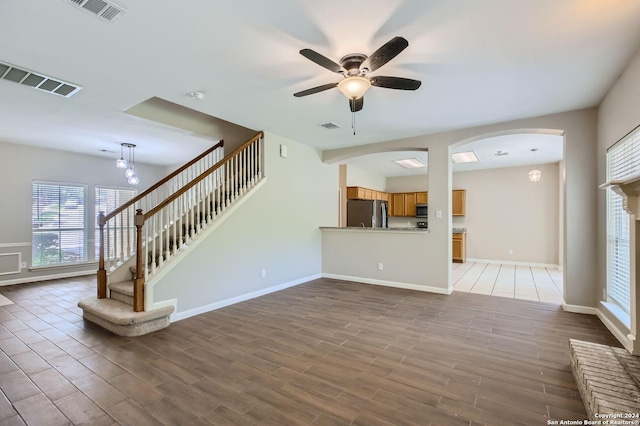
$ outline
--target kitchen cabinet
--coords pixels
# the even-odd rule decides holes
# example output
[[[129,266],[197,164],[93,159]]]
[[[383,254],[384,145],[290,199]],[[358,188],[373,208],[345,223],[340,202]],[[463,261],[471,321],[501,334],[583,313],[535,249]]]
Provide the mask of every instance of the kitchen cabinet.
[[[452,216],[465,216],[466,212],[466,190],[452,190]]]
[[[347,199],[364,199],[364,188],[358,187],[347,187]]]
[[[452,261],[456,263],[464,263],[466,260],[466,233],[452,233]]]
[[[404,216],[411,217],[415,217],[416,213],[416,193],[404,193]]]
[[[391,196],[391,201],[390,216],[405,216],[405,212],[404,193],[392,193]]]
[[[403,217],[415,217],[416,213],[416,203],[428,203],[428,192],[407,192],[405,193],[395,193],[389,194],[390,198],[390,216]]]
[[[361,187],[350,186],[352,187],[347,187],[347,199],[370,200],[380,200],[389,201],[389,194],[379,191]]]

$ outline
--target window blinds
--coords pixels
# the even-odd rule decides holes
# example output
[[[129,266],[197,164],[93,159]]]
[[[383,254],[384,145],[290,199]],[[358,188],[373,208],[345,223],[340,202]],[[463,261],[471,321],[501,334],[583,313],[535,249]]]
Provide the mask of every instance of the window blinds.
[[[623,198],[609,187],[607,201],[607,298],[622,308],[626,313],[630,313],[630,223],[630,216],[623,208]],[[607,155],[607,181],[628,181],[640,177],[640,127],[630,133],[608,150]]]
[[[128,214],[123,222],[110,223],[108,239],[117,243],[109,247],[110,253],[106,253],[108,258],[113,258],[116,253],[121,253],[128,247],[133,247],[135,232],[134,209],[130,208]],[[96,186],[95,191],[95,210],[96,222],[100,211],[108,214],[120,206],[129,201],[137,195],[137,190],[114,188]],[[96,227],[95,244],[95,258],[99,260],[99,229]],[[115,237],[117,232],[118,238]]]
[[[86,261],[86,239],[85,224],[86,213],[85,199],[86,189],[85,185],[62,184],[34,181],[32,188],[32,266],[42,266],[82,262]]]

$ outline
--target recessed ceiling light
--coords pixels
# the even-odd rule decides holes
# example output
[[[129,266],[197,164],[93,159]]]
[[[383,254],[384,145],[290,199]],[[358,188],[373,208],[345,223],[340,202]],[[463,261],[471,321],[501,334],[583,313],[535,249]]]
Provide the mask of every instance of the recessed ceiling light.
[[[476,162],[480,161],[474,151],[470,151],[466,152],[453,153],[452,158],[453,162],[457,164],[464,163]]]
[[[405,168],[423,168],[428,166],[422,161],[416,158],[409,158],[411,159],[392,160],[396,163]]]

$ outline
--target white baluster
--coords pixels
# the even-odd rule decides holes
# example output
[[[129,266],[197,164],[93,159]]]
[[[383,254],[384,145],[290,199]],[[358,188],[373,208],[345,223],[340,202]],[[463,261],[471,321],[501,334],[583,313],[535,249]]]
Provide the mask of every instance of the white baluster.
[[[157,232],[156,221],[157,215],[152,217],[148,224],[151,229],[150,231],[151,237],[151,274],[154,274],[156,269],[156,258],[157,254],[156,245],[156,238]]]
[[[151,224],[152,220],[151,219],[147,225],[143,227],[144,238],[144,242],[142,246],[143,252],[136,255],[142,256],[143,274],[146,280],[148,277],[150,272],[149,269],[150,266],[148,257],[149,237],[150,229],[152,228]]]

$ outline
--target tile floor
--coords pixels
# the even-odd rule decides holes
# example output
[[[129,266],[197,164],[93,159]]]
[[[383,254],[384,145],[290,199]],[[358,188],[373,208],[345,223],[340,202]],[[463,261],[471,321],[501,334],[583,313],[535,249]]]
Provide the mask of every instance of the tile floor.
[[[473,293],[527,300],[563,304],[563,276],[562,271],[552,268],[521,266],[501,264],[494,264],[475,262],[469,262],[461,264],[453,263],[453,275],[454,291]]]

